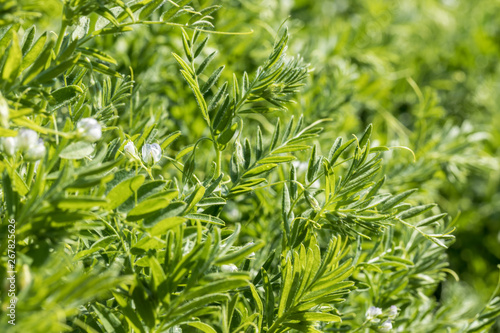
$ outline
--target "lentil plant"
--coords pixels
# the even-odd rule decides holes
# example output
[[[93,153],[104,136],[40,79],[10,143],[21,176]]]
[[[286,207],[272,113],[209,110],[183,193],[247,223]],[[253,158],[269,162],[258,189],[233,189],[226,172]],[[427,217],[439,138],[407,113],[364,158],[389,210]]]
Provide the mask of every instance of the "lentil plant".
[[[9,0],[0,3],[0,105],[2,229],[0,236],[2,290],[0,332],[269,332],[487,332],[500,314],[499,286],[484,305],[448,279],[457,275],[448,265],[447,249],[454,241],[454,218],[420,197],[428,183],[415,181],[412,170],[429,166],[432,158],[415,154],[409,147],[379,143],[372,138],[380,128],[371,125],[349,136],[336,136],[331,127],[336,121],[326,111],[305,115],[295,103],[301,92],[314,90],[315,63],[310,65],[287,49],[293,36],[281,21],[273,22],[274,42],[247,29],[218,28],[219,5],[200,1],[178,0],[173,1],[63,0],[58,32],[38,30],[48,25],[41,3]],[[223,45],[247,43],[260,38],[267,54],[231,56]],[[396,160],[403,176],[396,183],[393,165]]]

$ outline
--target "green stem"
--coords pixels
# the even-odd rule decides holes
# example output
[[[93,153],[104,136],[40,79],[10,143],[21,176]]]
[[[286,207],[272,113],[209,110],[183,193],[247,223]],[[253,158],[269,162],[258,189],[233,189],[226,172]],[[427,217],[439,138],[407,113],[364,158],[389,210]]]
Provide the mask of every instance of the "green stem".
[[[28,164],[28,169],[26,181],[27,187],[30,188],[31,186],[32,181],[34,174],[35,166],[35,162],[32,162]]]
[[[54,51],[54,52],[57,58],[58,55],[62,44],[62,41],[66,32],[67,27],[67,23],[65,19],[63,19],[58,37]]]
[[[360,327],[359,327],[353,331],[352,332],[352,333],[357,332],[364,328],[365,328],[369,321],[367,320],[365,320]]]
[[[222,153],[218,148],[216,143],[214,143],[214,146],[216,150],[216,178],[218,178],[220,176],[221,172],[222,154]]]

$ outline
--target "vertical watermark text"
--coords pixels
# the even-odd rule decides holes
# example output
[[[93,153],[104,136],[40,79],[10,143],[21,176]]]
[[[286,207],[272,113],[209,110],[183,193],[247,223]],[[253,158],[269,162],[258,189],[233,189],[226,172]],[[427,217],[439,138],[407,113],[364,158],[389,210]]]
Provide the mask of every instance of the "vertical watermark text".
[[[8,238],[7,261],[7,272],[8,292],[8,296],[10,300],[7,309],[7,315],[9,318],[8,323],[15,326],[16,316],[16,305],[17,301],[16,294],[16,236],[15,232],[16,230],[16,222],[13,218],[8,221]]]

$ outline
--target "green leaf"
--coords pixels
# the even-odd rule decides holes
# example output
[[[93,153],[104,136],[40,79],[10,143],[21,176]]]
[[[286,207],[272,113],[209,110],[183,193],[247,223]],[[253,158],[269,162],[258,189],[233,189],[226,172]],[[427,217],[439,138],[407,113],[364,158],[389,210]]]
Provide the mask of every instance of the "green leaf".
[[[75,256],[73,260],[77,261],[94,253],[100,250],[105,248],[118,238],[115,234],[111,236],[107,236],[102,238],[93,244],[89,249],[78,252]]]
[[[191,45],[189,37],[186,32],[183,28],[181,28],[183,44],[184,51],[187,58],[192,62],[193,60],[193,55],[191,49]]]
[[[280,134],[280,119],[278,118],[276,122],[275,129],[272,136],[270,146],[270,151],[274,151],[272,150],[276,147]]]
[[[181,57],[175,53],[172,53],[175,59],[179,64],[185,72],[189,74],[188,76],[190,80],[193,80],[193,78],[195,74],[193,70],[189,64],[182,59],[182,57]],[[198,84],[194,83],[195,86],[198,86],[196,85]],[[188,79],[185,77],[188,82],[189,83]]]
[[[115,59],[109,55],[100,50],[92,48],[84,47],[82,47],[77,49],[78,51],[84,55],[93,57],[102,61],[104,61],[116,65],[117,63]]]
[[[7,26],[1,26],[0,29],[0,52],[4,52],[6,48],[11,41],[12,37],[12,34],[19,29],[19,25],[17,24],[11,24]]]
[[[280,300],[278,310],[278,317],[282,317],[285,312],[287,308],[287,303],[292,303],[289,300],[290,289],[291,289],[294,277],[291,260],[287,260],[287,261],[282,273],[282,279],[281,283],[282,287],[280,293]],[[300,272],[296,272],[296,276],[300,276]],[[296,266],[299,266],[298,262]],[[293,293],[292,296],[293,299]]]
[[[301,144],[296,144],[292,145],[289,145],[278,148],[273,151],[272,154],[279,154],[286,153],[303,150],[306,150],[310,148],[310,146]]]
[[[231,126],[221,133],[217,139],[217,141],[220,145],[225,146],[233,137],[239,126],[239,124],[240,123],[236,122],[231,125]]]
[[[199,213],[191,213],[184,216],[189,219],[198,220],[212,224],[224,226],[225,222],[221,219],[215,216]]]
[[[262,155],[263,151],[263,146],[262,133],[260,127],[260,125],[257,129],[256,144],[256,149],[255,147],[256,153],[256,159],[259,160]]]
[[[29,189],[23,179],[15,169],[11,168],[9,168],[9,174],[10,178],[12,181],[14,189],[19,195],[24,196],[29,193]]]
[[[362,137],[359,142],[359,146],[360,148],[364,148],[364,147],[367,143],[371,135],[373,128],[372,124],[369,124],[365,130],[365,131]]]
[[[295,200],[297,196],[298,192],[298,186],[296,182],[297,180],[297,174],[295,166],[292,163],[290,166],[290,181],[291,179],[290,186],[290,195],[293,200]]]
[[[114,209],[118,207],[137,191],[140,186],[144,183],[145,179],[145,175],[139,175],[127,179],[123,181],[113,188],[111,190],[106,197],[109,202],[108,209]]]
[[[334,315],[325,313],[313,312],[304,312],[306,313],[302,313],[294,315],[295,319],[308,322],[312,321],[333,322],[339,322],[341,321],[341,317]]]
[[[427,204],[429,205],[424,205],[413,207],[399,214],[398,217],[402,219],[406,219],[414,217],[424,213],[436,206],[436,204]]]
[[[173,6],[166,12],[162,14],[161,20],[165,22],[169,20],[175,16],[183,7],[189,4],[192,0],[181,0],[175,3],[177,3],[177,6]]]
[[[133,221],[141,219],[149,214],[162,209],[166,207],[170,204],[171,199],[162,197],[156,198],[156,197],[151,199],[145,200],[140,203],[136,206],[127,214],[127,218],[129,221]]]
[[[337,147],[342,141],[338,139],[334,145],[335,148],[332,147],[333,152],[332,156],[329,161],[330,165],[332,165],[333,166],[342,153],[354,142],[356,141],[356,139],[352,139],[347,142],[341,146],[337,148]]]
[[[93,153],[94,149],[93,145],[92,144],[87,142],[80,141],[71,144],[67,146],[59,153],[59,157],[66,159],[81,159]]]
[[[22,51],[19,42],[18,36],[16,32],[13,32],[12,37],[11,45],[8,51],[8,54],[4,64],[1,77],[4,80],[8,82],[13,82],[17,77],[20,70],[21,63],[22,57]]]
[[[52,99],[50,104],[52,105],[54,109],[59,108],[71,102],[81,94],[83,93],[82,89],[78,86],[74,85],[69,86],[65,87],[55,90],[51,94]]]
[[[118,26],[119,24],[119,23],[114,16],[113,12],[108,8],[103,6],[101,6],[96,9],[94,9],[95,13],[109,21],[110,22],[114,24],[112,25]]]
[[[203,41],[199,44],[194,53],[194,58],[198,57],[199,55],[202,51],[206,45],[208,41],[209,37],[208,35],[207,37],[205,37]],[[194,44],[194,41],[193,42]]]
[[[265,245],[264,242],[260,241],[256,243],[250,243],[235,251],[225,255],[217,259],[216,262],[218,264],[226,264],[239,262],[247,257],[252,253],[257,251]]]
[[[139,15],[139,20],[141,20],[141,21],[147,18],[162,5],[163,5],[164,1],[165,0],[153,0],[150,2],[145,6],[144,6]]]
[[[201,92],[204,94],[215,84],[220,77],[225,67],[226,66],[219,66],[221,67],[217,68],[207,80],[201,89]]]
[[[206,123],[210,123],[210,122],[208,114],[208,110],[206,102],[196,82],[186,71],[182,70],[181,69],[181,73],[189,85],[193,92],[195,96],[198,105],[202,113],[203,118],[208,122]]]
[[[168,135],[160,146],[161,146],[162,150],[166,149],[169,145],[177,139],[181,134],[181,132],[180,131],[176,131]]]
[[[176,202],[170,203],[170,205],[145,217],[143,223],[144,227],[150,228],[170,217],[180,216],[185,209],[186,203],[180,201]]]
[[[244,173],[242,177],[245,178],[253,177],[269,171],[273,169],[278,165],[276,164],[267,164],[263,165],[257,166],[249,170],[245,173]]]
[[[189,212],[204,196],[206,188],[202,186],[200,186],[186,199],[187,205],[185,212]]]
[[[201,207],[219,205],[224,205],[226,204],[226,200],[222,198],[218,197],[209,197],[211,198],[206,198],[197,203],[196,206]]]
[[[174,313],[183,315],[189,311],[207,306],[209,304],[216,302],[224,302],[229,300],[229,296],[226,294],[210,294],[193,299],[179,307],[174,310]]]
[[[92,308],[97,315],[99,319],[107,333],[125,333],[125,331],[121,324],[120,320],[113,314],[109,308],[104,306],[99,303],[95,303],[95,305],[92,305]]]
[[[199,75],[203,73],[203,72],[211,61],[212,61],[215,56],[217,52],[218,51],[215,51],[213,52],[203,60],[203,62],[199,65],[197,70],[196,71],[196,75]]]
[[[289,155],[287,156],[273,156],[267,157],[258,161],[258,164],[279,163],[283,163],[292,161],[296,159],[296,157],[294,156]]]
[[[144,288],[140,282],[138,282],[138,286],[134,288],[132,295],[136,308],[137,313],[139,314],[146,324],[150,328],[154,327],[155,321],[155,316],[154,311],[153,304],[152,300],[147,298]]]
[[[379,210],[381,211],[385,211],[392,208],[409,197],[413,193],[418,190],[416,189],[411,189],[391,197],[390,197],[383,202],[379,205]]]
[[[158,249],[165,248],[165,242],[160,241],[156,238],[148,237],[150,236],[145,236],[134,245],[131,249],[132,254],[141,254],[148,251],[152,249]]]
[[[217,333],[217,331],[209,325],[201,322],[187,322],[189,323],[185,323],[188,325],[198,329],[205,333]]]
[[[319,164],[317,160],[317,150],[316,145],[314,145],[309,159],[307,172],[306,173],[306,178],[309,183],[312,182],[316,175],[319,168],[318,169]]]
[[[102,207],[108,205],[108,201],[105,199],[88,196],[79,195],[81,196],[70,197],[61,199],[56,202],[56,206],[61,209],[89,209],[93,208]]]
[[[81,59],[77,61],[78,65],[81,66],[86,67],[88,70],[101,73],[109,76],[113,76],[118,78],[121,79],[122,77],[120,73],[101,62],[94,61],[92,60],[88,61],[88,57],[85,61]]]
[[[191,299],[199,297],[205,295],[216,293],[223,293],[233,291],[238,288],[242,287],[246,287],[250,284],[246,279],[247,277],[245,276],[241,278],[226,277],[226,278],[215,281],[209,283],[192,289],[185,297]]]
[[[168,217],[164,219],[161,220],[150,229],[149,232],[152,236],[157,236],[165,234],[167,230],[174,228],[188,220],[184,217],[174,216],[172,217]]]
[[[261,274],[263,282],[265,293],[265,311],[266,309],[265,315],[268,328],[269,327],[270,327],[274,320],[274,316],[275,300],[272,286],[269,280],[268,274],[264,268],[261,268]]]
[[[420,227],[421,227],[429,225],[438,221],[448,215],[446,213],[442,213],[444,214],[441,214],[426,218],[427,219],[422,220],[415,226]]]
[[[37,75],[35,79],[38,83],[44,83],[58,77],[62,74],[67,70],[71,68],[77,63],[79,59],[81,54],[79,53],[69,59],[62,62],[58,65],[51,67]],[[25,83],[27,82],[25,79]]]

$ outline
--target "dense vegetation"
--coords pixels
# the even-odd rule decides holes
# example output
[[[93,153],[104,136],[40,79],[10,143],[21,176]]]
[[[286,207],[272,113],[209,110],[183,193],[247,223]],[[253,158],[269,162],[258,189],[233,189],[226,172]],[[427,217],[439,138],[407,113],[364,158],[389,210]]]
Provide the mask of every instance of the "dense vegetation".
[[[2,332],[440,332],[498,332],[500,239],[500,173],[498,168],[500,53],[500,4],[484,1],[387,1],[383,0],[315,1],[63,0],[0,1],[0,106],[2,227],[0,234]],[[10,284],[9,259],[15,258],[16,326],[9,324]]]

